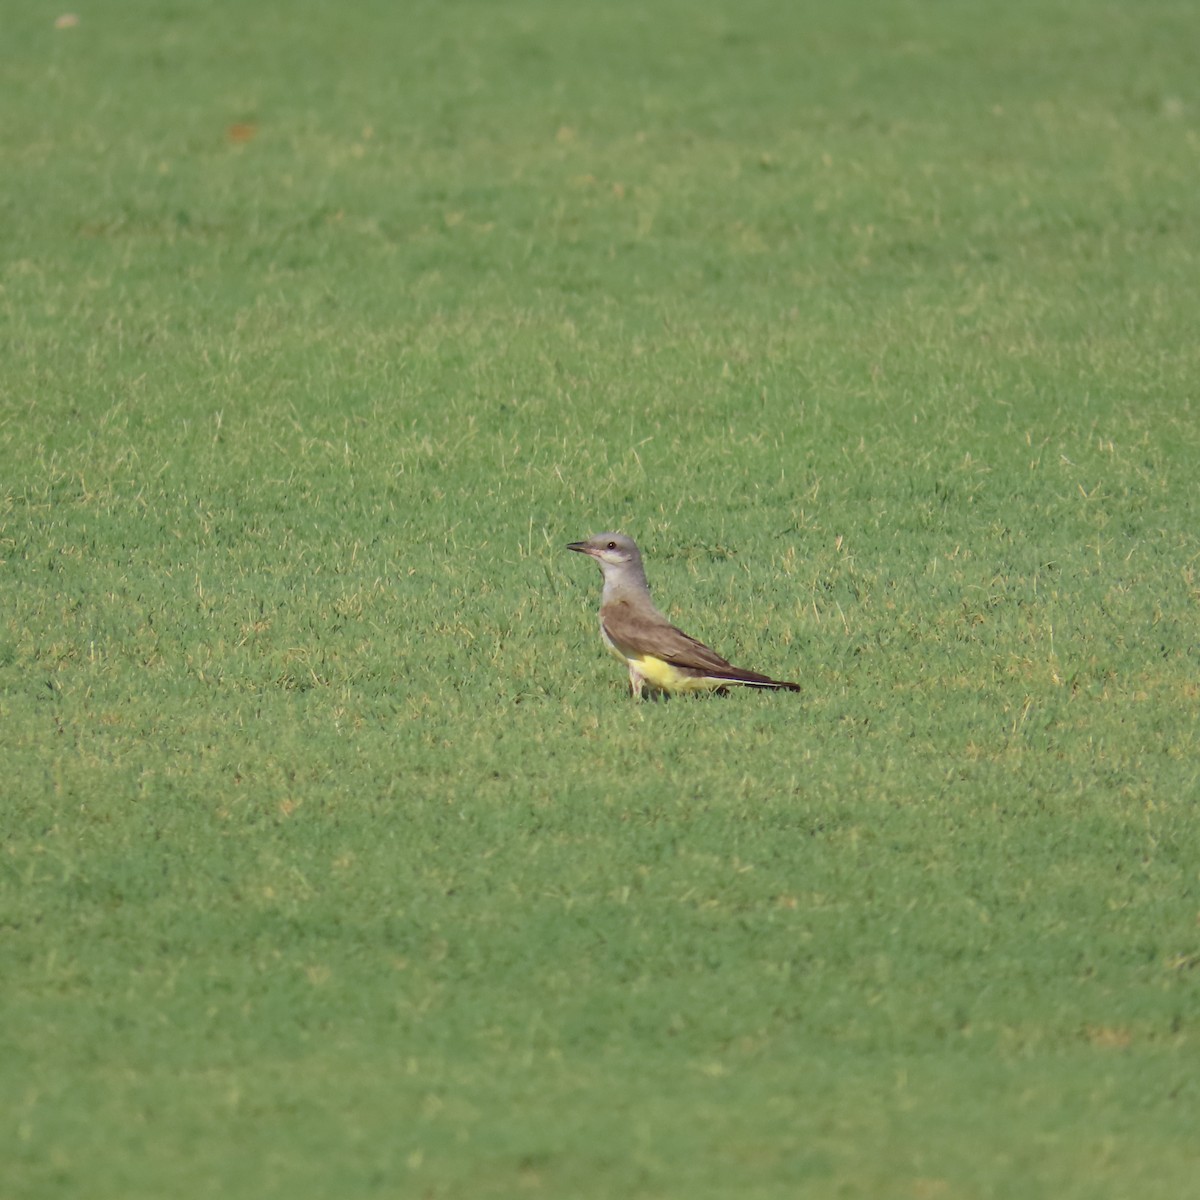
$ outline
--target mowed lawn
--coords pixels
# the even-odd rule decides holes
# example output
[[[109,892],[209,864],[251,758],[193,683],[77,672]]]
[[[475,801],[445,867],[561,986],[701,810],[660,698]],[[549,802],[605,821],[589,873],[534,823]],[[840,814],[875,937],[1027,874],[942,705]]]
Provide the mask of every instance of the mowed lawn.
[[[1170,1200],[1200,1195],[1200,165],[1199,8],[1172,0],[790,4],[706,1],[129,3],[68,9],[8,5],[0,133],[0,1193],[6,1200],[308,1197],[966,1200]],[[637,537],[663,611],[738,664],[802,683],[804,690],[635,704],[596,627],[600,575],[564,544],[612,527]]]

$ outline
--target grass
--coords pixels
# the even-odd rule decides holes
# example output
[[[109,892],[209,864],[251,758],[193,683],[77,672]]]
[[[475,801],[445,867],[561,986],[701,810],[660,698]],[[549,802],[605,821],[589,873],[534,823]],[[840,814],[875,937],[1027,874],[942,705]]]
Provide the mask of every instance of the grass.
[[[6,777],[0,893],[0,1140],[6,1196],[659,1196],[1174,1199],[1195,1192],[1200,938],[1197,717],[1198,235],[1194,6],[1170,3],[739,5],[376,4],[122,5],[60,29],[36,7],[10,16],[0,202],[0,712]],[[805,684],[803,696],[749,694],[636,706],[594,629],[600,579],[563,544],[613,526],[639,538],[659,604],[734,661]]]

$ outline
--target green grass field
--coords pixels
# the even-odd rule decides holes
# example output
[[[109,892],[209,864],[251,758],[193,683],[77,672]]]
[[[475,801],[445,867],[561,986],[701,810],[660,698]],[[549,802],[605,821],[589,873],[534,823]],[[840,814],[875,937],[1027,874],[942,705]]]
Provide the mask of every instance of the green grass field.
[[[0,133],[0,827],[0,1194],[6,1200],[288,1197],[968,1200],[1176,1200],[1200,1195],[1200,348],[1200,8],[1174,0],[793,4],[703,1],[210,4],[134,1],[74,10],[7,5]],[[610,527],[639,539],[659,605],[735,662],[803,683],[805,691],[634,703],[595,629],[600,576],[564,544]]]

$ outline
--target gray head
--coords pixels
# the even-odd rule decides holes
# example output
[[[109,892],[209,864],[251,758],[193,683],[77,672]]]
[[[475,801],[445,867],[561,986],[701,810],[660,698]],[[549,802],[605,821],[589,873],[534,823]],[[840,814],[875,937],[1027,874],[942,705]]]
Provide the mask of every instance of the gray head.
[[[604,576],[606,587],[621,587],[627,585],[645,585],[645,578],[641,555],[633,539],[619,532],[607,532],[593,535],[586,540],[569,544],[567,549],[589,555],[596,560]]]
[[[640,553],[634,541],[626,535],[616,532],[607,532],[593,535],[584,541],[567,544],[567,549],[586,554],[596,559],[603,569],[605,565],[615,567],[633,562],[641,564]]]

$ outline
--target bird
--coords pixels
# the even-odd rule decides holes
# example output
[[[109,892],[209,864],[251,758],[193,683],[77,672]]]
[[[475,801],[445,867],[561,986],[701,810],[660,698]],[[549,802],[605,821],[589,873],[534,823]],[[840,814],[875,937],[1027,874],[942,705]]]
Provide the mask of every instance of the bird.
[[[609,650],[627,664],[631,696],[640,700],[647,690],[656,699],[659,693],[719,691],[731,685],[800,692],[800,685],[734,666],[707,646],[678,629],[656,608],[651,597],[640,551],[632,538],[619,532],[605,532],[567,545],[567,549],[593,557],[603,574],[603,587],[599,617],[602,637]]]

